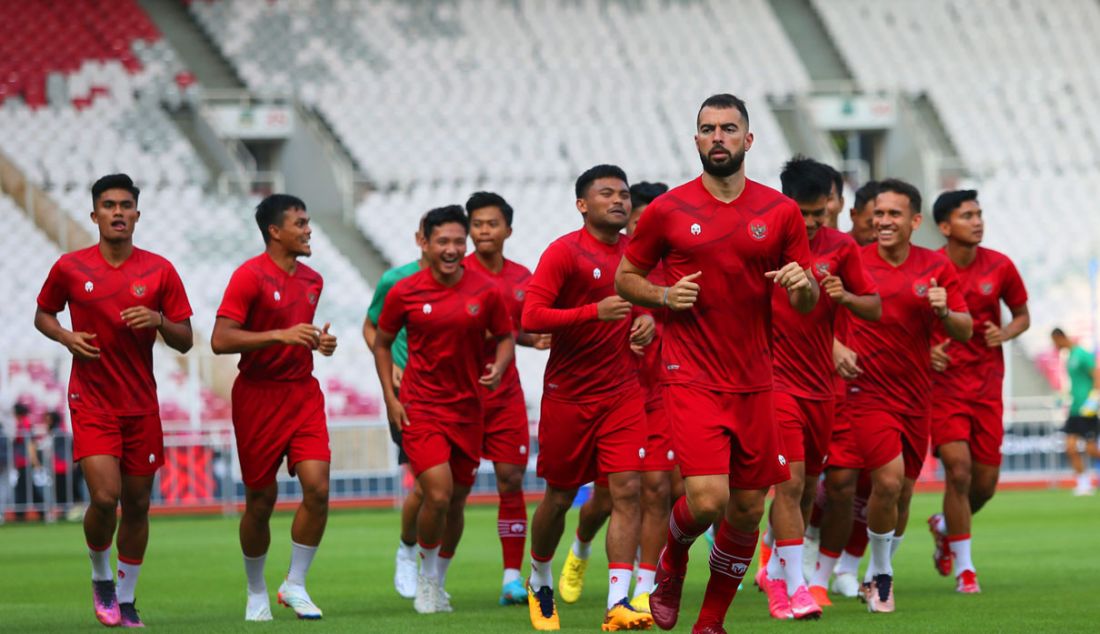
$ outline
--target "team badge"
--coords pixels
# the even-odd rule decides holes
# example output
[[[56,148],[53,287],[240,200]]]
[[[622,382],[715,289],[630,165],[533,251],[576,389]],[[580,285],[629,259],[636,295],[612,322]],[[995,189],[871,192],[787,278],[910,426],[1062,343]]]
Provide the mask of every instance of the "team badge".
[[[598,280],[602,277],[602,272],[600,268],[596,267],[595,269],[594,267],[592,274],[594,279]]]
[[[476,316],[479,313],[480,307],[479,303],[475,302],[470,302],[467,306],[468,313],[472,316]]]
[[[84,289],[87,293],[91,293],[94,289],[94,284],[90,281],[86,281],[85,286],[84,284]]]
[[[514,296],[517,301],[523,301],[525,298],[525,291],[518,288],[514,290]]]
[[[929,287],[927,283],[915,282],[913,286],[913,290],[915,295],[922,298],[927,296]]]
[[[317,301],[318,297],[316,293],[312,293],[312,292],[307,294],[308,303],[311,305],[315,305]]]
[[[525,445],[521,445],[520,447],[519,445],[519,451],[520,455],[526,455],[527,453],[527,448]]]
[[[747,565],[743,563],[738,562],[731,564],[730,570],[738,577],[743,577],[746,573],[748,569]]]
[[[693,223],[690,227],[690,233],[693,235],[701,235],[701,226],[697,223]]]
[[[823,277],[830,275],[830,263],[825,261],[820,261],[815,264],[815,269],[818,274]]]
[[[430,303],[425,303],[422,308],[423,313],[426,315],[430,315],[432,311],[432,307]]]
[[[784,455],[780,454],[779,453],[778,458],[779,463],[782,467],[787,465],[787,460]]]
[[[279,291],[275,290],[273,293],[273,297],[276,302],[282,301],[281,300],[281,295]]]
[[[514,522],[509,525],[509,532],[514,535],[518,535],[524,533],[526,529],[526,524],[522,522]]]
[[[644,448],[639,448],[638,454],[640,459],[644,459],[646,456],[646,452]]]
[[[984,295],[991,295],[993,291],[993,283],[986,281],[988,282],[983,282],[980,286],[981,293]]]
[[[765,222],[757,219],[750,222],[748,225],[750,235],[754,240],[761,241],[767,237],[767,226]]]
[[[144,296],[147,287],[139,282],[134,282],[131,287],[131,291],[134,296],[139,298]]]
[[[675,457],[675,455],[673,450],[669,450],[667,453],[667,458],[669,461],[673,461]]]

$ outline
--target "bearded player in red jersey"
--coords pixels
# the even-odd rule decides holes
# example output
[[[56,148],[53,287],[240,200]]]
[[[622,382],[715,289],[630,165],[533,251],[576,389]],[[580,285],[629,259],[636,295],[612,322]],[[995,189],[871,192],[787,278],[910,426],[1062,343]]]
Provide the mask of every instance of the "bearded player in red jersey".
[[[648,313],[631,318],[632,306],[614,292],[614,272],[629,239],[620,233],[630,217],[630,196],[625,172],[613,165],[597,165],[581,174],[575,183],[576,205],[583,218],[584,226],[555,240],[542,255],[528,289],[522,320],[524,330],[553,334],[553,342],[546,370],[539,429],[538,475],[546,480],[547,490],[531,521],[531,574],[528,585],[530,619],[535,630],[558,630],[560,625],[553,592],[552,559],[563,532],[565,516],[580,486],[605,473],[613,503],[606,545],[609,562],[609,589],[603,631],[650,627],[652,618],[630,606],[628,594],[640,527],[640,472],[645,455],[646,429],[643,394],[637,379],[637,363],[630,347],[650,344],[655,322]]]
[[[246,500],[239,531],[247,580],[246,621],[272,621],[264,573],[267,552],[270,545],[270,520],[278,495],[276,476],[285,455],[289,474],[297,476],[303,493],[291,529],[291,561],[289,571],[277,594],[278,602],[293,609],[299,619],[321,619],[322,613],[305,590],[306,577],[324,533],[328,510],[330,449],[323,395],[318,381],[312,375],[314,350],[330,357],[338,344],[327,323],[321,329],[312,324],[324,282],[318,273],[297,260],[311,255],[309,215],[302,199],[284,194],[274,194],[261,201],[254,216],[265,243],[265,252],[243,263],[232,275],[217,314],[210,344],[215,354],[240,354],[239,372],[232,389],[232,416]]]
[[[424,251],[427,267],[399,281],[389,293],[378,323],[374,352],[390,424],[402,430],[402,444],[423,493],[417,528],[421,562],[413,608],[421,614],[453,611],[443,583],[463,532],[465,503],[479,466],[485,426],[482,388],[496,390],[514,358],[513,325],[497,282],[462,263],[467,248],[468,220],[462,206],[452,205],[431,210],[423,219]],[[403,326],[407,331],[409,357],[398,398],[393,383],[393,342]],[[485,357],[486,336],[493,341],[494,352],[491,361]]]
[[[804,219],[813,262],[812,271],[824,293],[811,313],[802,316],[791,307],[786,291],[776,287],[772,303],[773,357],[774,363],[776,416],[791,473],[790,480],[776,485],[776,494],[770,509],[769,528],[764,542],[775,550],[757,577],[757,584],[768,593],[770,616],[779,619],[818,618],[821,614],[820,603],[829,604],[823,588],[816,588],[818,595],[813,597],[805,583],[802,558],[804,519],[808,517],[817,488],[815,484],[825,465],[833,422],[835,397],[833,348],[835,315],[842,309],[860,319],[875,321],[881,316],[882,304],[875,285],[864,270],[858,247],[852,237],[824,225],[831,189],[835,191],[831,168],[807,158],[797,156],[786,164],[780,176],[784,194],[796,201]]]
[[[499,498],[497,527],[503,553],[504,573],[499,604],[504,605],[527,603],[527,592],[521,576],[521,568],[527,532],[527,515],[523,489],[530,437],[525,399],[514,360],[506,370],[497,389],[482,388],[485,418],[485,428],[481,451],[482,458],[493,462]],[[527,268],[504,257],[504,243],[511,236],[514,210],[501,195],[490,192],[476,192],[467,200],[466,209],[470,224],[470,238],[475,251],[465,257],[464,266],[497,282],[515,329],[519,328],[530,272]],[[516,332],[516,344],[543,350],[549,348],[550,336]],[[495,357],[496,341],[486,339],[485,363],[491,363]]]
[[[896,179],[881,180],[873,214],[878,241],[863,248],[863,261],[883,297],[883,316],[877,324],[854,319],[850,323],[849,345],[858,357],[861,371],[849,384],[846,408],[851,427],[847,434],[834,435],[829,460],[833,468],[828,481],[834,496],[853,490],[860,468],[871,472],[872,489],[866,509],[871,557],[864,583],[864,595],[870,612],[891,612],[895,610],[892,560],[906,528],[913,488],[928,450],[932,379],[928,353],[937,324],[953,339],[966,342],[972,334],[972,323],[953,265],[942,255],[910,243],[910,237],[921,221],[921,197],[916,187]],[[840,505],[850,506],[850,498]]]
[[[101,178],[92,185],[92,221],[99,229],[99,244],[61,256],[51,269],[37,299],[35,326],[45,336],[64,345],[74,357],[68,391],[74,440],[73,458],[82,468],[91,498],[82,523],[92,565],[93,604],[97,619],[106,626],[141,627],[142,623],[135,607],[135,590],[149,535],[148,510],[155,474],[164,461],[162,432],[153,369],[153,348],[158,332],[169,346],[184,354],[192,347],[191,309],[182,283],[172,264],[160,256],[133,246],[133,234],[140,215],[138,200],[140,191],[126,174],[113,174]],[[110,565],[110,546],[118,525],[118,593]],[[73,330],[64,329],[57,316],[68,305]],[[121,502],[121,521],[115,518]]]
[[[950,259],[959,276],[961,289],[980,335],[960,345],[939,332],[932,352],[933,388],[937,403],[932,415],[932,447],[942,462],[946,477],[943,510],[927,520],[936,544],[934,559],[939,574],[956,578],[956,590],[961,593],[981,592],[971,557],[971,518],[993,497],[999,475],[1004,428],[1002,390],[1005,369],[1002,345],[1026,331],[1030,324],[1026,287],[1011,260],[1001,253],[980,246],[985,228],[977,190],[961,190],[942,193],[933,204],[933,217],[948,243],[941,252]],[[1013,317],[1008,324],[1001,326],[1001,301],[1007,305]]]
[[[726,612],[754,555],[767,489],[791,477],[775,421],[771,352],[772,293],[775,283],[785,289],[792,307],[806,315],[818,301],[819,287],[807,270],[811,263],[806,229],[798,206],[780,193],[745,178],[743,160],[753,141],[745,102],[730,94],[709,97],[698,111],[695,141],[705,171],[702,176],[659,197],[646,210],[616,274],[616,286],[625,299],[645,307],[670,307],[662,339],[666,407],[673,432],[673,443],[687,493],[674,504],[667,541],[657,566],[656,587],[649,600],[656,624],[667,630],[676,624],[690,545],[719,517],[724,515],[710,556],[711,574],[694,632],[722,632]],[[662,261],[671,286],[654,285],[645,276]]]

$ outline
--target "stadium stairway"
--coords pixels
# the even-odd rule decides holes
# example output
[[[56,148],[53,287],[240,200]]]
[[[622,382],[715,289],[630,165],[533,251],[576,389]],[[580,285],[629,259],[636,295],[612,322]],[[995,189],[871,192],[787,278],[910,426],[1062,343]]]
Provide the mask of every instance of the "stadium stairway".
[[[231,66],[220,54],[207,37],[190,16],[185,3],[175,0],[139,0],[139,4],[144,10],[201,85],[210,90],[243,90],[244,86]]]
[[[797,53],[811,79],[815,84],[831,83],[849,83],[853,81],[853,77],[840,52],[834,44],[820,16],[808,0],[769,0],[769,4],[777,19]]]

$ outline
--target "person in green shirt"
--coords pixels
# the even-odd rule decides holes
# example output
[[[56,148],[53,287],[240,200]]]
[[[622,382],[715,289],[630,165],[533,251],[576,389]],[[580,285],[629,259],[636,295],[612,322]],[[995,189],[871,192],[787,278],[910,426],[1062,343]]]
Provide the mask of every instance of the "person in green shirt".
[[[402,505],[400,538],[396,556],[394,584],[399,596],[410,599],[415,598],[418,570],[417,539],[416,523],[423,496],[417,483]],[[386,296],[398,281],[416,273],[427,265],[423,253],[424,243],[422,231],[419,227],[416,234],[416,242],[422,251],[419,259],[385,271],[376,286],[363,326],[363,336],[373,355],[377,324],[382,312]],[[393,380],[395,391],[399,389],[408,357],[406,333],[403,327],[391,347],[394,360]],[[398,460],[401,465],[408,464],[408,459],[402,447],[400,430],[390,426],[391,437],[399,449]]]
[[[1092,495],[1095,491],[1090,473],[1086,471],[1079,449],[1080,441],[1084,439],[1087,453],[1092,460],[1100,459],[1100,451],[1097,446],[1097,438],[1100,426],[1097,416],[1097,407],[1100,400],[1100,375],[1097,371],[1095,356],[1071,340],[1062,329],[1056,328],[1051,334],[1054,345],[1060,350],[1068,350],[1069,354],[1066,365],[1070,383],[1071,402],[1068,416],[1064,429],[1066,436],[1066,452],[1077,479],[1074,495]]]

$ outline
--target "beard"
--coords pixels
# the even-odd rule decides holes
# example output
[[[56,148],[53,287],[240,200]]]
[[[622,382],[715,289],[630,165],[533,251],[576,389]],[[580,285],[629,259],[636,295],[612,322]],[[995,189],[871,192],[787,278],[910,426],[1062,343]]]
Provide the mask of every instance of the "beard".
[[[742,167],[746,150],[743,148],[738,151],[730,154],[728,158],[720,162],[712,161],[709,156],[701,153],[699,156],[705,173],[718,178],[723,178],[728,177],[739,171]]]

